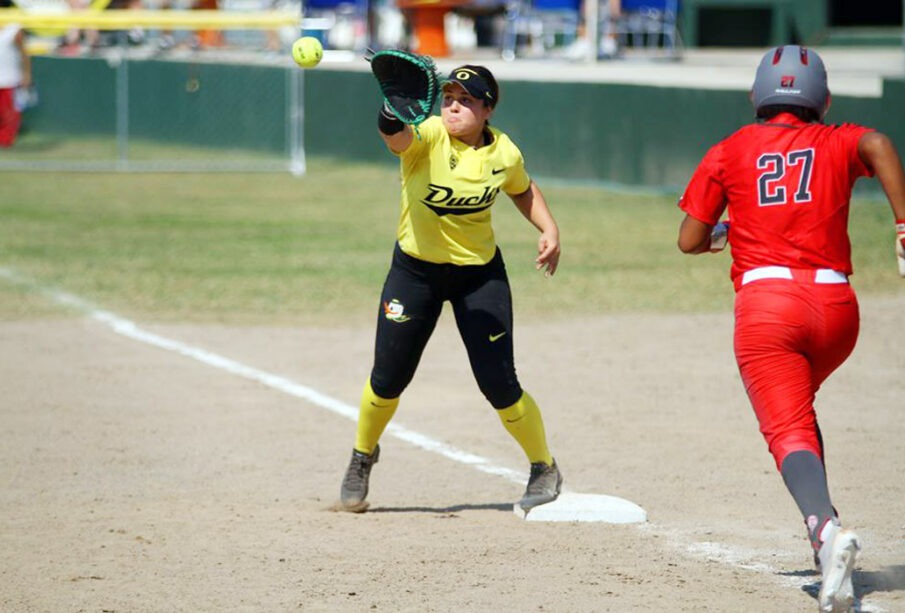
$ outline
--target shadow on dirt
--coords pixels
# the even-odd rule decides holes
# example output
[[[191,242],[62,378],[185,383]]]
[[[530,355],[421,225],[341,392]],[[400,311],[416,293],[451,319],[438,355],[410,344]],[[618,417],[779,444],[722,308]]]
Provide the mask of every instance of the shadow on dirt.
[[[855,612],[868,611],[871,609],[862,609],[860,601],[864,597],[876,592],[888,592],[905,591],[905,565],[894,565],[885,567],[875,571],[854,570],[852,577],[857,599]],[[813,569],[798,571],[780,573],[781,575],[791,577],[815,577],[815,582],[803,585],[800,589],[816,599],[820,588],[819,574]]]
[[[443,515],[447,515],[465,511],[482,510],[490,510],[503,511],[513,513],[513,502],[507,503],[467,504],[455,505],[447,507],[378,507],[369,509],[367,513],[431,513]]]

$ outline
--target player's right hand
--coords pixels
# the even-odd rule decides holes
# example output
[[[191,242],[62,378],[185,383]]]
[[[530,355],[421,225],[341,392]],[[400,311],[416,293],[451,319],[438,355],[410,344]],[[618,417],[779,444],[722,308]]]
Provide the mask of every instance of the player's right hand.
[[[543,274],[547,277],[552,276],[556,271],[561,251],[558,236],[555,232],[543,232],[538,240],[538,255],[535,261],[536,269],[539,270],[545,269]]]

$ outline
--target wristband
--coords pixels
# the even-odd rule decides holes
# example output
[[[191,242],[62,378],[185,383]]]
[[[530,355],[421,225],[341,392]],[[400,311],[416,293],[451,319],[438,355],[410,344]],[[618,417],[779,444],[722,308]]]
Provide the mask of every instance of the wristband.
[[[728,241],[729,225],[729,221],[723,221],[714,226],[711,232],[709,248],[711,252],[718,252],[724,249]]]
[[[390,111],[385,101],[378,112],[378,128],[381,133],[390,136],[402,131],[405,127],[403,122]]]

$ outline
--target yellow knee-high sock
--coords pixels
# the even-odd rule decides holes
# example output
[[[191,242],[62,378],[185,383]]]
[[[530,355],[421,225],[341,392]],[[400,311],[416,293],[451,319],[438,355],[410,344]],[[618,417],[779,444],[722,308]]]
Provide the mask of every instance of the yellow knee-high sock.
[[[399,398],[391,399],[386,399],[376,395],[371,387],[369,378],[364,388],[361,399],[359,416],[356,435],[355,449],[368,454],[373,453],[386,426],[392,418],[399,403]]]
[[[520,445],[531,463],[543,462],[550,465],[554,462],[547,445],[543,420],[539,409],[533,398],[525,391],[516,403],[497,412],[505,428]]]

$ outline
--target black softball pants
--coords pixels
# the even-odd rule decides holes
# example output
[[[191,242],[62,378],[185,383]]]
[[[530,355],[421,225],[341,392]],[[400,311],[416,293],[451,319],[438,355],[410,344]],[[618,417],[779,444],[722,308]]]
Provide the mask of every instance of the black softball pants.
[[[413,378],[424,349],[436,325],[445,301],[450,301],[460,335],[465,345],[472,370],[480,390],[494,408],[503,409],[519,401],[522,391],[516,375],[513,357],[513,323],[511,291],[502,255],[499,250],[487,265],[471,265],[435,264],[422,261],[404,253],[397,244],[393,254],[392,264],[383,287],[377,325],[374,363],[371,375],[371,387],[379,397],[395,398],[401,395]]]

